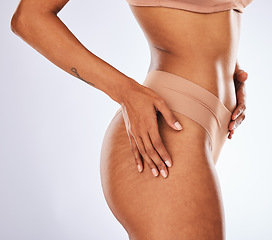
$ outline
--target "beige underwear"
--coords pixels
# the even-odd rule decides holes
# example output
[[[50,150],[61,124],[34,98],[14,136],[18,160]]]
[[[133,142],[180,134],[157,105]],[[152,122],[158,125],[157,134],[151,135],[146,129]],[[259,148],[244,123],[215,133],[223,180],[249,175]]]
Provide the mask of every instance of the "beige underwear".
[[[228,135],[228,127],[232,114],[220,100],[219,98],[209,91],[202,87],[180,76],[168,72],[157,70],[153,70],[148,73],[146,78],[142,85],[149,87],[164,99],[171,110],[190,118],[199,124],[205,129],[209,136],[212,155],[214,162],[217,161],[222,147]],[[123,109],[119,108],[115,115]]]

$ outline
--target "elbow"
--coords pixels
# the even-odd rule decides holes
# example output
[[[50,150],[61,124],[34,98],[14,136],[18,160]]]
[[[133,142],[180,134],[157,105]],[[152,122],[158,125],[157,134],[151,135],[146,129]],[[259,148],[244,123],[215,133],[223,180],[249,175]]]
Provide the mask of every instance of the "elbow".
[[[12,32],[16,34],[16,33],[17,29],[16,31],[17,25],[16,27],[17,23],[17,19],[16,12],[15,12],[12,17],[10,23],[10,27],[12,31]]]
[[[10,22],[10,27],[12,31],[12,32],[19,36],[21,36],[30,31],[31,31],[30,29],[34,23],[33,13],[28,11],[29,12],[24,11],[19,8],[14,12]]]
[[[53,7],[52,8],[47,6],[47,7],[41,4],[34,4],[32,5],[26,1],[21,1],[13,15],[10,22],[10,27],[12,31],[13,32],[17,35],[23,34],[32,30],[32,27],[38,23],[36,22],[39,22],[41,16],[44,16],[48,14],[52,14],[56,15],[60,11],[63,6]],[[42,7],[39,7],[35,5],[42,5]]]
[[[25,24],[23,18],[19,12],[18,14],[17,10],[13,15],[11,20],[10,23],[10,27],[13,33],[15,33],[16,35],[20,35],[19,34],[23,28],[23,27]]]
[[[35,26],[40,21],[41,17],[43,17],[49,14],[51,15],[52,14],[57,15],[57,13],[61,10],[64,5],[56,6],[50,7],[52,6],[45,6],[49,4],[42,3],[32,4],[32,1],[24,1],[22,0],[15,11],[11,19],[10,23],[10,27],[13,33],[17,35],[19,35],[27,33],[32,31],[34,25]],[[65,1],[68,2],[68,0]]]

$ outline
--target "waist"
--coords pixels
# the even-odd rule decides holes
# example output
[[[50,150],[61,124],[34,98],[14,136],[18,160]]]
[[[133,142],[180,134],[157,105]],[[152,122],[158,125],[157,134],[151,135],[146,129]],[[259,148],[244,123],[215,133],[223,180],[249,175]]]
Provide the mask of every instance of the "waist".
[[[222,103],[232,112],[235,108],[236,104],[236,95],[234,82],[233,77],[235,66],[236,60],[234,59],[230,60],[230,59],[223,60],[211,58],[208,56],[204,56],[200,54],[199,57],[194,56],[186,57],[179,56],[164,52],[165,53],[156,53],[152,52],[151,63],[148,72],[150,72],[153,70],[158,70],[168,72],[184,78],[204,88],[219,98]]]
[[[210,14],[196,13],[184,10],[159,7],[142,7],[130,6],[135,17],[144,33],[150,48],[151,56],[151,62],[148,72],[155,70],[159,70],[172,73],[187,79],[208,90],[220,99],[229,109],[233,109],[236,102],[235,89],[233,78],[235,67],[238,48],[240,28],[240,14],[233,10],[224,11]]]

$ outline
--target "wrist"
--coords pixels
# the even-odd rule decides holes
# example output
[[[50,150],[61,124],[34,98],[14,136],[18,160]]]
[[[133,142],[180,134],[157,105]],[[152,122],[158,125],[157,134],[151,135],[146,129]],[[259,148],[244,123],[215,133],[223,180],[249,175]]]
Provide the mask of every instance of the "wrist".
[[[119,81],[118,83],[113,90],[111,95],[110,96],[113,100],[117,102],[121,105],[124,103],[131,93],[131,89],[137,87],[135,86],[140,85],[138,82],[131,78],[126,76],[126,77]]]

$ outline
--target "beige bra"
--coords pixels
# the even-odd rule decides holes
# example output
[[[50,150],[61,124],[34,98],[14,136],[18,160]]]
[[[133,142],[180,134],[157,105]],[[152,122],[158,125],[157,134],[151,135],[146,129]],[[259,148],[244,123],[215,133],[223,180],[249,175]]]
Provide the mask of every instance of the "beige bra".
[[[254,0],[198,0],[126,0],[129,4],[137,6],[149,6],[166,7],[186,10],[196,12],[205,13],[209,13],[223,11],[232,9],[236,10],[241,13],[242,13],[245,7],[253,1]]]

